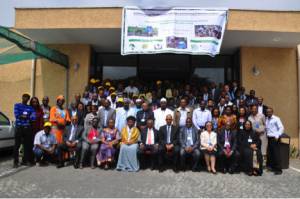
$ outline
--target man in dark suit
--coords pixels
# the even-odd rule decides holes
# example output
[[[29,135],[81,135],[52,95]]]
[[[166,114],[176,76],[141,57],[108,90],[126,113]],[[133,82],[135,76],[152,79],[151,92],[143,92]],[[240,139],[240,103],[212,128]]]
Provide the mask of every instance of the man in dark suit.
[[[167,156],[172,158],[173,160],[173,169],[176,173],[178,170],[178,160],[180,148],[178,144],[178,128],[172,124],[173,119],[171,114],[170,114],[166,116],[166,125],[160,127],[159,132],[159,157],[158,161],[159,165],[159,172],[161,172],[164,170],[163,167],[164,158]]]
[[[144,128],[146,128],[146,122],[149,118],[154,120],[154,114],[151,109],[149,109],[148,103],[144,102],[142,105],[142,110],[138,111],[136,117],[137,126],[141,132]]]
[[[266,116],[267,116],[267,112],[268,106],[264,105],[263,102],[263,98],[262,97],[258,97],[257,100],[258,104],[257,105],[258,109],[258,113],[260,113]]]
[[[154,128],[154,120],[150,118],[147,121],[147,127],[142,130],[141,133],[141,142],[139,146],[139,149],[138,154],[142,168],[145,168],[145,160],[146,156],[150,157],[151,165],[151,170],[154,170],[155,166],[155,162],[157,158],[158,153],[159,141],[158,131]]]
[[[239,156],[239,154],[237,149],[237,145],[238,139],[237,141],[236,131],[231,130],[231,124],[230,122],[226,122],[225,126],[218,135],[218,148],[220,161],[219,162],[220,169],[225,173],[228,171],[231,175],[235,172],[236,166]]]
[[[193,125],[191,117],[187,117],[186,121],[186,125],[180,129],[179,138],[181,148],[180,151],[180,155],[181,167],[185,172],[186,166],[186,157],[189,155],[193,157],[193,164],[192,171],[197,171],[200,157],[200,152],[199,148],[200,142],[198,131]]]
[[[100,120],[99,125],[101,130],[102,129],[103,129],[107,127],[108,126],[108,122],[111,118],[112,119],[115,121],[116,115],[115,110],[110,107],[110,103],[106,98],[103,102],[103,108],[102,108],[98,111],[97,115]]]
[[[249,107],[253,105],[257,105],[257,98],[255,96],[255,90],[250,90],[249,95],[247,97],[246,101],[246,105]]]
[[[65,129],[63,136],[63,143],[58,146],[58,157],[59,163],[56,168],[60,168],[64,166],[64,156],[63,158],[64,153],[63,152],[75,151],[75,158],[74,167],[77,168],[78,168],[79,161],[81,148],[81,137],[84,129],[83,126],[78,125],[78,119],[76,115],[71,118],[71,125],[67,126]]]

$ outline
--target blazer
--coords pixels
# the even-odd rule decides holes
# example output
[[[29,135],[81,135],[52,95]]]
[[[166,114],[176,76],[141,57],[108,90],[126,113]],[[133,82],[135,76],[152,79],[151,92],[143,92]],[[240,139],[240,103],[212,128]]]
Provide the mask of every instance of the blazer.
[[[179,125],[179,121],[181,116],[180,109],[181,111],[181,107],[177,108],[174,112],[174,119],[173,124],[178,127]],[[193,110],[190,108],[186,107],[187,113],[187,117],[193,118],[192,117]]]
[[[236,131],[230,130],[229,142],[230,144],[231,150],[233,151],[237,150],[237,145],[238,141],[237,139],[237,135]],[[218,135],[217,140],[218,147],[221,152],[224,148],[225,140],[225,128],[223,128]]]
[[[81,141],[82,139],[82,134],[84,130],[83,126],[79,125],[77,125],[77,128],[75,134],[75,140],[77,141]],[[63,136],[63,141],[64,143],[69,140],[69,138],[71,133],[72,127],[72,125],[69,125],[65,128]]]
[[[146,128],[142,130],[141,133],[141,143],[145,145],[147,140],[147,136],[148,128]],[[158,130],[157,130],[154,128],[152,129],[154,133],[154,144],[158,144],[159,142],[159,137],[158,132],[159,134]]]
[[[180,130],[179,136],[179,140],[181,148],[185,148],[186,147],[187,137],[187,127],[182,127]],[[199,148],[200,141],[198,131],[194,126],[190,128],[192,128],[192,134],[193,144],[192,148],[194,149]]]
[[[162,147],[163,146],[167,144],[167,125],[163,125],[165,126],[161,126],[159,130],[159,143]],[[179,144],[178,141],[179,131],[177,127],[173,125],[171,125],[171,131],[170,142],[175,146]]]
[[[115,120],[116,116],[116,113],[114,109],[110,108],[109,107],[107,117],[106,124],[104,124],[105,114],[105,108],[101,108],[98,112],[97,115],[99,118],[100,119],[99,124],[101,129],[103,129],[103,127],[107,127],[108,125],[109,120],[111,119]]]
[[[202,150],[207,148],[209,143],[209,139],[211,143],[211,144],[215,146],[214,150],[217,151],[217,134],[215,132],[211,132],[209,136],[209,133],[207,131],[203,131],[200,135],[201,147],[200,147]]]
[[[137,127],[143,126],[147,125],[146,124],[147,119],[153,119],[154,121],[154,115],[153,111],[149,110],[145,112],[142,110],[141,110],[137,112],[136,117]],[[142,120],[144,116],[144,112],[145,114],[145,121],[142,121]]]

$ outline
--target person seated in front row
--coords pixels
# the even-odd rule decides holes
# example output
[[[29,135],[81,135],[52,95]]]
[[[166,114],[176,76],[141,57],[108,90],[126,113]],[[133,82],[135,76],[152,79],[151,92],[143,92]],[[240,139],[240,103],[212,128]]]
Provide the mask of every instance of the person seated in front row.
[[[216,174],[215,164],[216,162],[217,143],[217,135],[216,133],[212,131],[212,122],[206,122],[205,127],[205,131],[203,131],[200,135],[201,145],[201,149],[204,154],[204,156],[207,167],[208,172],[213,172],[211,173]]]
[[[218,145],[218,149],[220,161],[220,168],[224,174],[228,171],[232,175],[235,171],[237,162],[239,157],[239,153],[237,150],[237,138],[236,131],[232,130],[231,128],[231,124],[228,120],[225,124],[225,126],[218,135],[218,141],[217,139]]]
[[[46,122],[44,125],[44,129],[40,131],[35,135],[34,142],[34,146],[33,151],[38,164],[41,166],[45,165],[47,162],[52,161],[52,163],[55,159],[57,154],[57,143],[55,135],[51,133],[51,128],[52,124],[50,122]]]
[[[179,132],[177,127],[173,125],[172,124],[173,119],[171,114],[166,115],[166,125],[160,127],[159,132],[159,160],[158,158],[159,164],[159,171],[161,172],[164,170],[163,165],[164,157],[168,156],[172,158],[173,162],[173,170],[178,173],[178,160],[180,148],[178,142],[178,134]]]
[[[262,167],[263,165],[263,158],[261,150],[261,141],[258,134],[252,129],[252,125],[251,121],[247,120],[244,124],[243,130],[240,132],[240,147],[241,159],[242,165],[241,165],[244,172],[250,176],[255,175],[255,176],[260,175],[262,175],[263,171]]]
[[[64,154],[63,152],[75,151],[75,156],[74,167],[77,168],[78,168],[79,161],[81,150],[81,140],[82,134],[84,130],[83,126],[79,125],[78,124],[78,119],[77,115],[71,117],[71,125],[67,126],[63,135],[63,143],[59,145],[58,146],[59,152],[58,157],[59,163],[56,168],[60,168],[64,166]]]
[[[157,131],[154,127],[154,121],[152,118],[148,118],[146,124],[146,128],[144,128],[141,132],[141,142],[139,146],[139,157],[141,165],[144,169],[145,165],[145,161],[146,157],[149,157],[151,162],[151,170],[154,170],[155,166],[155,163],[157,159],[159,143],[159,139],[158,130]]]
[[[119,132],[115,127],[115,123],[114,119],[109,119],[108,122],[108,127],[103,129],[101,135],[101,145],[99,149],[99,151],[96,157],[98,166],[103,166],[105,170],[109,169],[111,166],[112,162],[114,162],[114,158],[116,150],[116,146],[119,142],[120,137]]]
[[[121,136],[121,140],[120,151],[118,159],[117,168],[115,168],[119,171],[123,171],[136,172],[139,170],[139,163],[137,158],[138,144],[138,143],[140,139],[140,133],[137,127],[134,126],[136,121],[135,117],[131,116],[130,116],[126,118],[127,124],[123,129],[122,127]]]
[[[92,120],[91,127],[85,128],[85,131],[83,132],[82,139],[82,148],[80,160],[80,164],[79,166],[81,170],[83,167],[83,163],[86,155],[90,150],[90,165],[92,169],[95,169],[95,164],[94,164],[97,151],[99,147],[100,141],[100,133],[98,129],[98,125],[99,121],[98,117],[94,117]]]
[[[197,171],[200,157],[199,142],[199,136],[197,128],[194,127],[192,122],[192,118],[191,117],[187,117],[186,121],[186,125],[184,127],[180,128],[179,139],[181,148],[180,151],[180,155],[181,167],[184,172],[186,169],[186,157],[188,156],[192,156],[193,158],[193,162],[192,171]]]

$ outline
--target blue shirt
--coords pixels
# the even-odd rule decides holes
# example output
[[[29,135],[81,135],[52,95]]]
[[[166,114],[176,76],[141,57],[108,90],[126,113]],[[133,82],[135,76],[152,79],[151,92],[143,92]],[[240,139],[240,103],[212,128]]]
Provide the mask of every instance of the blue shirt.
[[[35,111],[30,105],[26,105],[21,103],[18,103],[14,105],[14,113],[16,120],[16,126],[19,127],[30,126],[31,122],[36,120],[36,116]],[[27,117],[25,118],[21,118],[22,115],[24,115]]]

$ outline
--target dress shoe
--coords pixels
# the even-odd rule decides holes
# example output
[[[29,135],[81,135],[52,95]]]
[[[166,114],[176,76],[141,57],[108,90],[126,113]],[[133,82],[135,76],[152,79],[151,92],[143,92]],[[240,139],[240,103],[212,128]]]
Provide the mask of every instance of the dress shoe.
[[[274,174],[277,175],[281,175],[282,173],[282,171],[275,171]]]
[[[56,168],[59,168],[57,169],[64,167],[64,164],[61,163],[57,165]]]
[[[234,170],[232,169],[230,169],[228,170],[229,174],[234,174]]]
[[[18,163],[14,163],[13,166],[13,168],[16,168],[14,169],[18,168],[19,164],[18,166]]]

